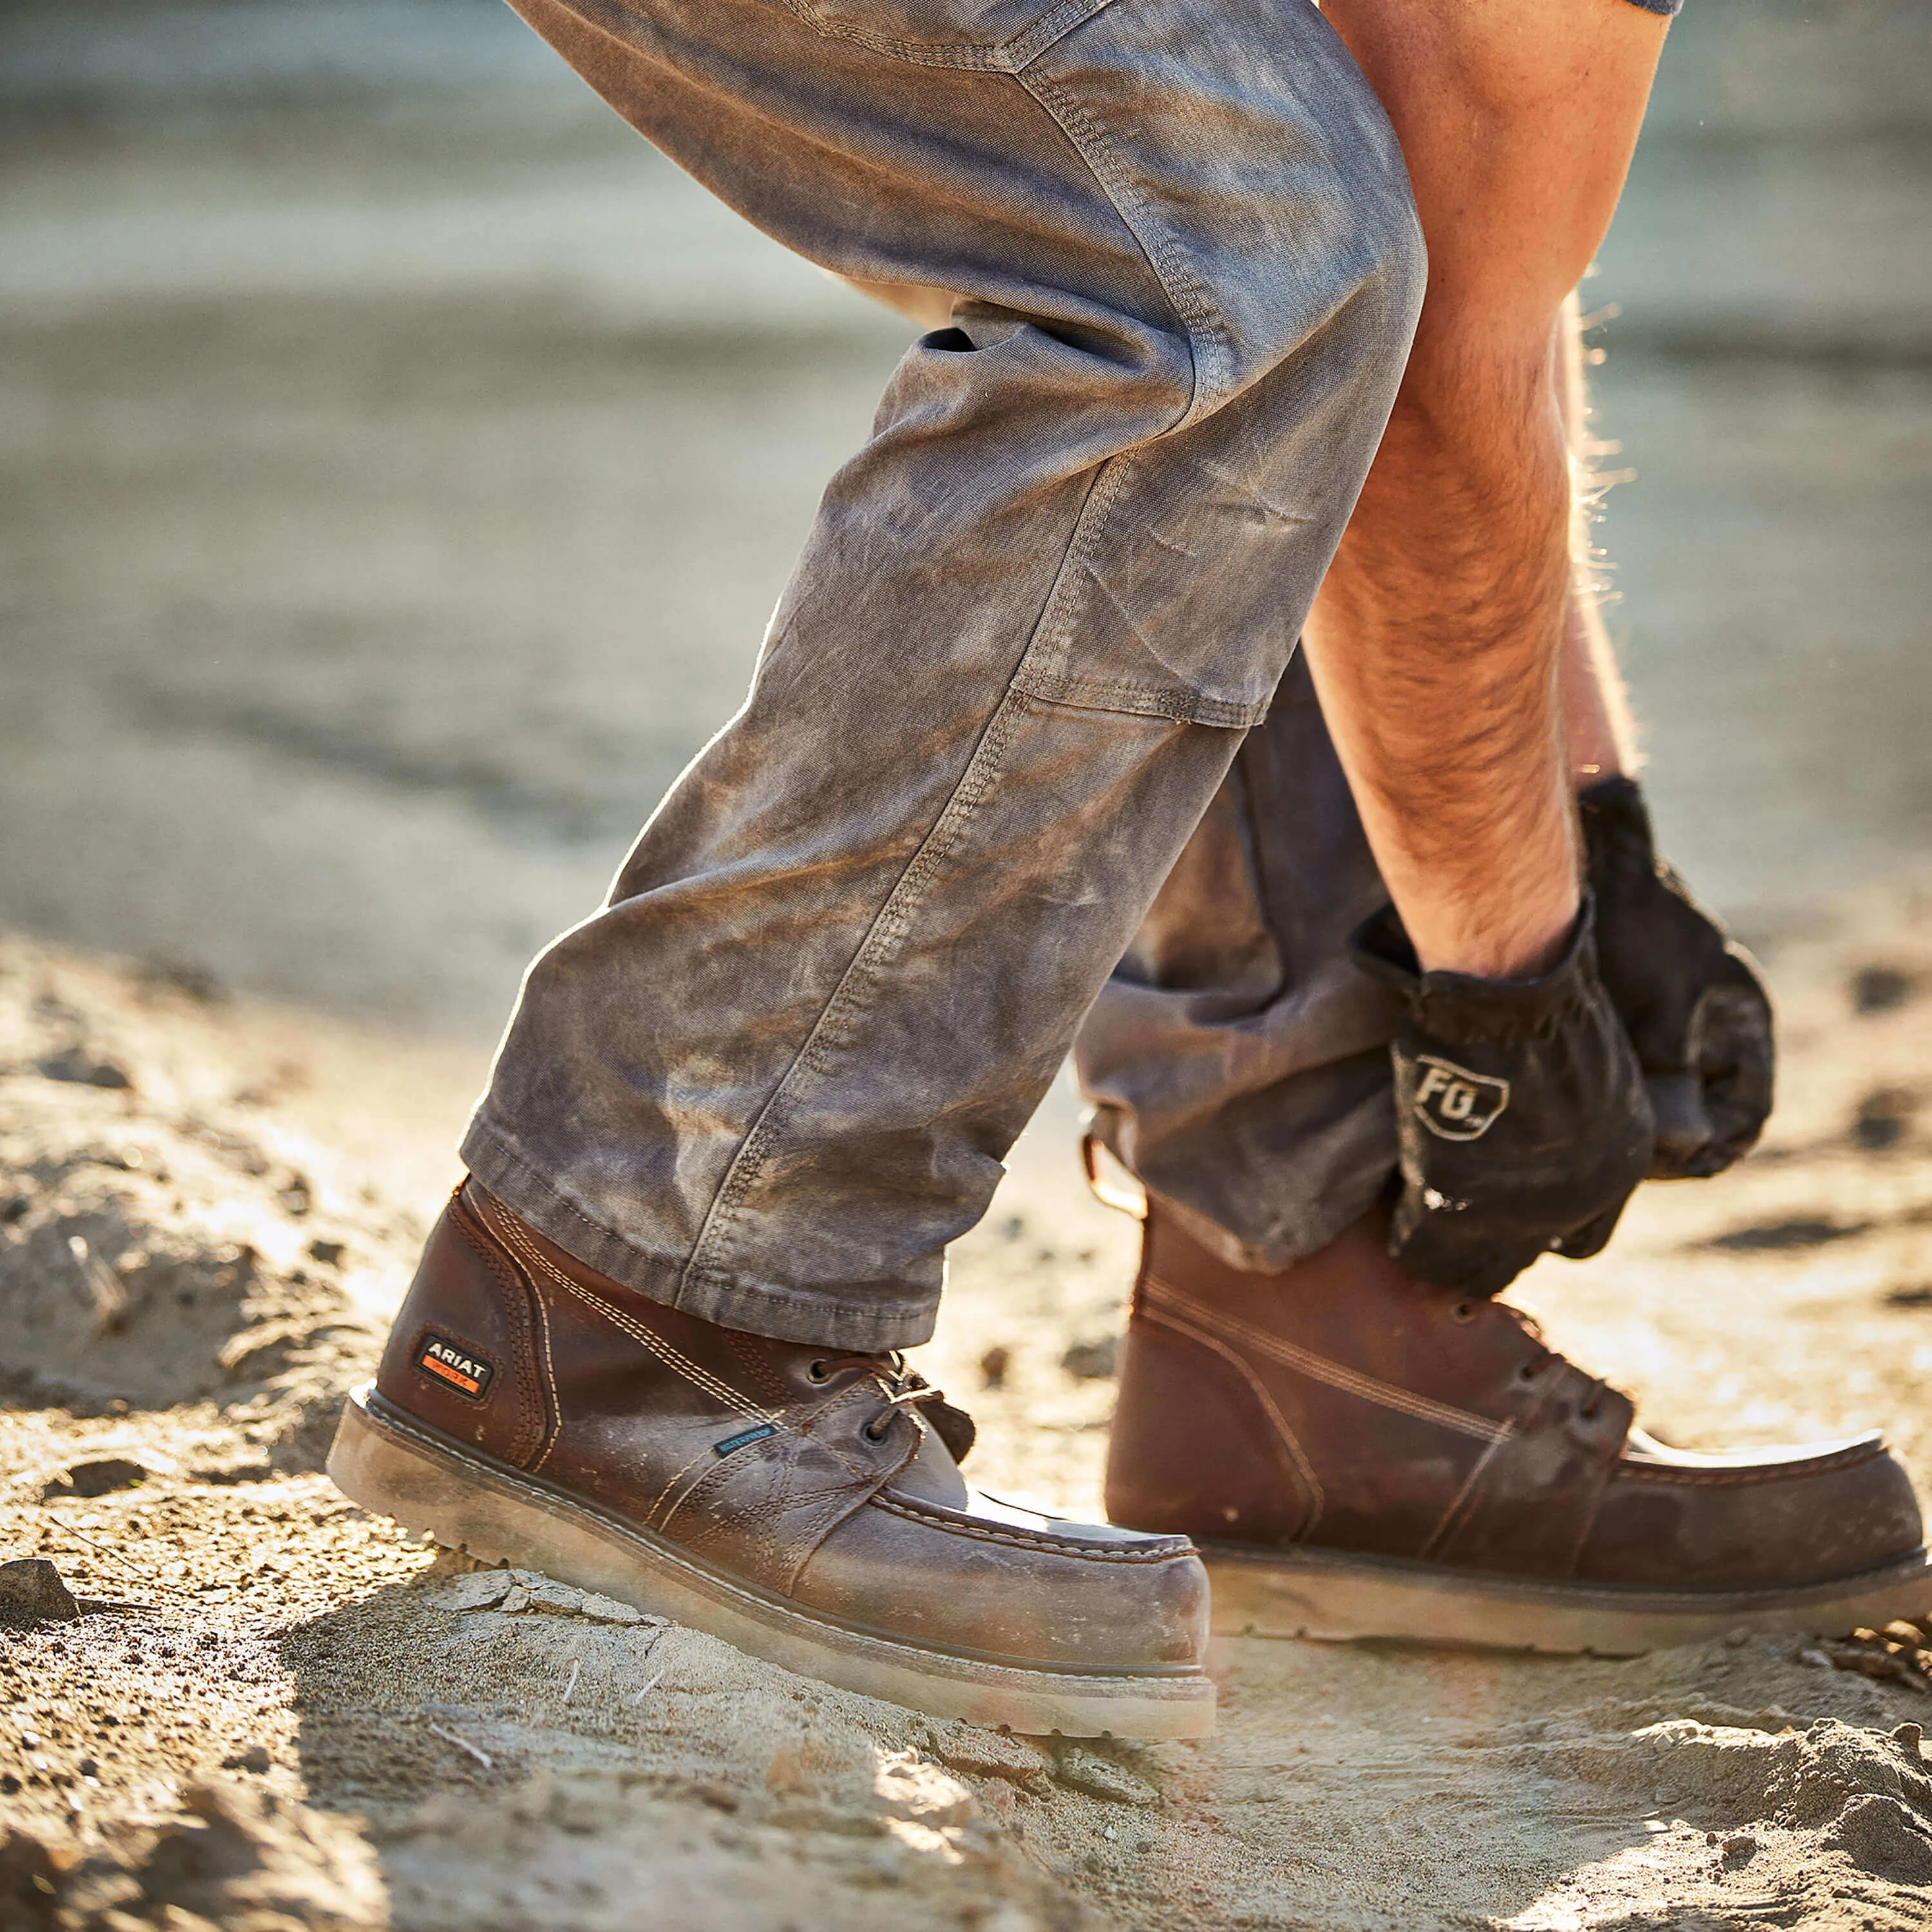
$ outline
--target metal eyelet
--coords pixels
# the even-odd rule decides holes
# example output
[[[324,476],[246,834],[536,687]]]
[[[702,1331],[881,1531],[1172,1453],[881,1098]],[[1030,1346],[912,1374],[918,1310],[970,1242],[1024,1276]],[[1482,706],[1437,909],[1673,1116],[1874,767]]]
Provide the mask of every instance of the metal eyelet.
[[[1580,1419],[1586,1422],[1593,1423],[1598,1420],[1602,1412],[1599,1406],[1594,1405],[1580,1409],[1577,1412]]]
[[[822,1384],[829,1380],[826,1363],[822,1360],[814,1360],[808,1364],[806,1369],[807,1379],[815,1384]]]
[[[1472,1300],[1465,1299],[1454,1304],[1450,1310],[1452,1318],[1459,1324],[1467,1324],[1475,1318],[1477,1305]]]
[[[1519,1365],[1516,1378],[1519,1382],[1526,1384],[1532,1383],[1536,1380],[1540,1372],[1537,1366],[1528,1361]]]
[[[862,1432],[868,1441],[875,1443],[881,1442],[884,1439],[885,1430],[872,1423],[868,1423],[864,1427]]]

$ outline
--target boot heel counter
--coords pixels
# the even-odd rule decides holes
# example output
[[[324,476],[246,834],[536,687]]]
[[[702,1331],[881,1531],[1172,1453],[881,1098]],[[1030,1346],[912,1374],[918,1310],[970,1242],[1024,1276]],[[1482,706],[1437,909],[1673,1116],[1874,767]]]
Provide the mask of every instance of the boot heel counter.
[[[550,1426],[536,1360],[538,1341],[529,1290],[518,1271],[476,1225],[460,1192],[448,1204],[430,1234],[414,1278],[392,1329],[376,1378],[376,1389],[386,1400],[442,1432],[518,1466],[526,1466],[540,1446]]]
[[[1150,1314],[1137,1312],[1130,1324],[1123,1351],[1119,1395],[1109,1438],[1104,1496],[1109,1520],[1124,1527],[1210,1539],[1283,1544],[1308,1534],[1318,1512],[1318,1495],[1282,1420],[1272,1413],[1235,1363]]]

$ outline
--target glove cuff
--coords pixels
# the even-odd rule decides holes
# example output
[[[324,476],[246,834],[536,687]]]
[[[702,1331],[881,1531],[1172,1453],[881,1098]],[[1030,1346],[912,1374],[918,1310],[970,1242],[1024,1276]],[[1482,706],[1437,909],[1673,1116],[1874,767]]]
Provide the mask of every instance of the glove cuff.
[[[1601,781],[1578,793],[1577,800],[1586,864],[1593,880],[1608,871],[1628,866],[1635,872],[1653,874],[1657,869],[1654,830],[1644,796],[1636,780],[1620,775]]]
[[[1433,1038],[1444,1042],[1515,1040],[1526,1033],[1547,1034],[1602,997],[1597,968],[1594,895],[1586,888],[1562,958],[1546,974],[1531,980],[1492,979],[1446,970],[1421,971],[1412,943],[1393,905],[1386,905],[1359,927],[1350,940],[1350,953],[1358,968],[1404,995],[1413,1020]]]

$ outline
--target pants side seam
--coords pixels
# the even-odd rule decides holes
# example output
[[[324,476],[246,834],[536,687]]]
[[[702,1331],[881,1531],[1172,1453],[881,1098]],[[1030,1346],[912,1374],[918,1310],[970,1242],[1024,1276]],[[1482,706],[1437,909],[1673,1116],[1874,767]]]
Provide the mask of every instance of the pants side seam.
[[[1017,710],[1027,700],[1010,686],[937,820],[887,897],[804,1042],[742,1144],[701,1227],[683,1276],[686,1285],[728,1286],[733,1277],[717,1264],[745,1198],[760,1178],[768,1150],[788,1122],[790,1102],[803,1078],[825,1071],[831,1052],[844,1042],[844,1029],[863,1012],[890,952],[906,934],[928,884],[961,837],[995,778]]]

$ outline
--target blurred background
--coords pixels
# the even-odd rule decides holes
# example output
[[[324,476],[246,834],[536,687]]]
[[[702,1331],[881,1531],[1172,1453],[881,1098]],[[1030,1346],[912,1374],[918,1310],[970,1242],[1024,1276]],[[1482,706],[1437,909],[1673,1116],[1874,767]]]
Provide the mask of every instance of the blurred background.
[[[496,0],[100,0],[16,4],[0,25],[0,927],[157,962],[196,980],[476,1046],[493,1038],[529,954],[596,902],[636,826],[682,763],[732,710],[824,479],[857,443],[908,328],[776,249],[652,153]],[[1699,888],[1762,943],[1802,931],[1837,893],[1932,854],[1932,657],[1924,650],[1932,434],[1932,22],[1922,0],[1693,0],[1670,40],[1648,130],[1586,307],[1599,313],[1598,428],[1622,447],[1603,536],[1666,844]]]

